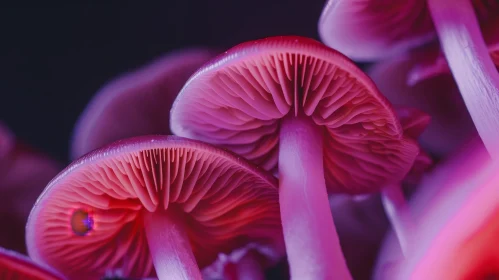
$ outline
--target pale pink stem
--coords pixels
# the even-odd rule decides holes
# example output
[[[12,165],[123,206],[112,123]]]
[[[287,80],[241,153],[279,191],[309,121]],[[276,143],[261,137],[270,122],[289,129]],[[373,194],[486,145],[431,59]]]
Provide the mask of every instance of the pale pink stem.
[[[279,159],[280,205],[284,236],[290,269],[291,277],[295,279],[352,279],[343,255],[331,212],[325,182],[323,160],[323,130],[309,118],[288,116],[281,122],[280,136]]]
[[[499,75],[490,55],[481,32],[474,10],[470,0],[428,0],[428,4],[442,48],[452,73],[467,107],[481,138],[492,157],[496,159],[499,155]]]
[[[155,212],[144,211],[144,225],[151,255],[155,268],[159,280],[175,279],[182,280],[202,280],[201,274],[190,245],[189,240],[181,222],[174,212],[159,210]]]
[[[415,228],[412,220],[410,216],[409,208],[401,188],[400,184],[393,184],[386,187],[382,190],[382,202],[386,213],[396,235],[398,239],[403,255],[406,256],[409,251],[411,242],[411,235]]]

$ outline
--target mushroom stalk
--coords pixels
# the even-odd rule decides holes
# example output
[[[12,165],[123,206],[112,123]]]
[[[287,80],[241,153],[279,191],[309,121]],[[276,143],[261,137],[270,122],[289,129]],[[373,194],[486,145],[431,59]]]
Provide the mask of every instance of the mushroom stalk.
[[[265,275],[264,271],[262,267],[256,258],[254,254],[249,252],[243,256],[237,263],[233,265],[228,268],[224,276],[226,280],[265,280]]]
[[[409,216],[409,209],[401,187],[399,184],[392,184],[382,189],[382,200],[383,206],[399,242],[403,255],[406,256],[408,252],[411,242],[411,234],[415,228],[413,222]]]
[[[323,160],[323,130],[309,118],[305,116],[289,115],[282,120],[280,132],[279,164],[280,198],[280,205],[284,237],[292,279],[352,279],[342,252],[338,235],[334,224],[325,183]]]
[[[465,103],[479,134],[492,157],[497,158],[499,154],[499,75],[491,58],[470,0],[455,0],[450,5],[448,0],[428,0],[428,4],[442,48],[452,73]]]
[[[157,275],[160,280],[172,279],[187,280],[202,280],[201,274],[191,248],[189,240],[182,223],[174,213],[175,212],[158,210],[154,212],[146,212],[144,215],[144,224],[147,238],[151,254]]]

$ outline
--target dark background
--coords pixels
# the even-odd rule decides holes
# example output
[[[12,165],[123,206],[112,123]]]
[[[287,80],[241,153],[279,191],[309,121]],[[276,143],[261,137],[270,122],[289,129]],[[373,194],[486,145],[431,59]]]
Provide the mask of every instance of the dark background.
[[[300,35],[318,39],[317,24],[325,0],[302,1],[298,0],[255,0],[251,1],[217,0],[200,1],[190,0],[169,0],[156,2],[138,1],[131,3],[116,1],[101,1],[97,4],[88,3],[67,5],[54,8],[26,7],[2,7],[0,11],[0,78],[0,118],[24,141],[62,161],[67,161],[70,137],[75,121],[95,92],[108,81],[124,72],[134,69],[171,50],[194,46],[218,47],[223,50],[244,41],[275,35]]]

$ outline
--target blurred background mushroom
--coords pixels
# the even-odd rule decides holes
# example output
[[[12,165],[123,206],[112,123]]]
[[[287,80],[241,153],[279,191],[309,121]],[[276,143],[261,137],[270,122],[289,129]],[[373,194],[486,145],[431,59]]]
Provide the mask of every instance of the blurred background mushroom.
[[[29,144],[61,161],[67,161],[69,157],[69,143],[75,123],[94,95],[104,85],[124,73],[132,71],[169,52],[198,47],[218,48],[222,50],[244,41],[271,36],[294,34],[317,38],[317,21],[323,6],[322,0],[305,3],[300,0],[276,0],[270,3],[266,0],[256,0],[249,2],[235,2],[231,0],[220,0],[212,3],[194,0],[172,0],[167,2],[160,1],[152,3],[130,2],[110,3],[68,2],[63,5],[44,7],[33,5],[28,6],[15,3],[5,6],[0,12],[0,30],[3,42],[0,46],[0,66],[2,77],[0,84],[0,119],[8,125],[14,133]],[[281,11],[286,6],[286,13]]]
[[[494,0],[458,0],[451,5],[445,0],[413,0],[400,2],[367,0],[355,1],[328,0],[325,6],[319,22],[319,29],[323,40],[329,45],[336,48],[352,58],[367,61],[377,61],[390,57],[400,57],[413,51],[418,47],[434,46],[437,38],[467,109],[480,136],[493,157],[499,156],[499,91],[499,76],[487,43],[495,46],[499,41],[499,2]],[[441,69],[443,62],[429,52],[424,52],[436,60],[432,63],[425,58],[427,65],[418,65],[416,70],[426,75],[426,71],[432,72],[434,68]],[[413,72],[407,80],[412,83],[417,74]]]
[[[34,150],[15,137],[8,127],[0,122],[0,224],[3,225],[0,231],[0,246],[22,253],[26,253],[25,238],[25,227],[30,209],[42,191],[44,186],[62,169],[62,165],[49,157],[45,154]]]
[[[431,172],[425,175],[421,183],[420,189],[416,191],[410,204],[413,215],[418,226],[414,232],[414,241],[404,260],[396,256],[399,255],[398,242],[393,234],[389,235],[386,240],[377,263],[374,279],[392,280],[419,279],[423,278],[428,279],[483,279],[489,273],[495,273],[499,271],[496,264],[490,263],[498,254],[495,246],[486,245],[497,237],[497,210],[499,206],[497,176],[499,166],[491,160],[483,144],[479,138],[474,138],[461,147],[455,154],[441,163]]]
[[[170,134],[169,111],[176,96],[187,80],[193,73],[215,54],[209,50],[200,48],[175,51],[155,60],[151,63],[121,77],[108,84],[95,95],[78,120],[72,137],[71,150],[71,158],[75,159],[95,149],[118,140],[135,136],[154,134],[161,134],[166,135]]]
[[[418,58],[413,56],[387,60],[376,64],[367,70],[368,75],[372,78],[382,93],[396,106],[409,106],[420,109],[431,116],[431,120],[426,130],[420,135],[419,140],[423,148],[436,158],[444,158],[456,151],[469,140],[477,134],[476,130],[469,114],[450,73],[444,73],[430,77],[411,86],[407,85],[406,81],[408,73],[413,69],[418,62]]]

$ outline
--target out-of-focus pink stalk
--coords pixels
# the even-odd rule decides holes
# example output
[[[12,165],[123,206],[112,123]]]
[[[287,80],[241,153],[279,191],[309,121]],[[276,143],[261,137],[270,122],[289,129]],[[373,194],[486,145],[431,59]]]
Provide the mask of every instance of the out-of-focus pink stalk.
[[[470,0],[456,0],[451,3],[446,0],[428,0],[428,4],[444,54],[471,116],[487,149],[493,158],[499,157],[499,75],[490,55],[481,31],[474,9]]]
[[[397,252],[397,239],[392,235],[385,244],[377,264],[375,279],[391,280],[420,279],[477,279],[498,268],[495,264],[486,263],[492,258],[499,258],[499,253],[494,246],[484,246],[483,239],[490,238],[489,243],[493,245],[497,240],[499,224],[491,221],[497,220],[497,216],[499,212],[499,184],[499,162],[491,161],[483,145],[478,141],[474,141],[454,156],[442,163],[431,173],[425,177],[420,188],[411,201],[410,205],[418,226],[413,234],[415,242],[404,261],[393,256],[393,252]],[[491,230],[496,232],[495,236],[487,235]]]

